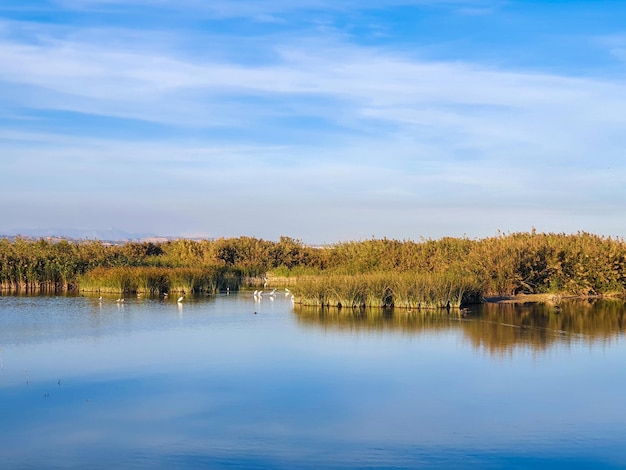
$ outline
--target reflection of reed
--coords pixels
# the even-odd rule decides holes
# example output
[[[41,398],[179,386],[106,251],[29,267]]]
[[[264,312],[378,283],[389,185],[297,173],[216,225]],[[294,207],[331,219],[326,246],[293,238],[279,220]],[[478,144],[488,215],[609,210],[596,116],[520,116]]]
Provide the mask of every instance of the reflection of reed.
[[[626,327],[626,305],[623,301],[611,300],[563,301],[558,308],[549,304],[485,304],[468,313],[463,314],[434,311],[418,311],[371,309],[341,309],[297,306],[295,310],[299,322],[304,325],[343,330],[394,330],[416,333],[454,329],[461,330],[475,348],[484,350],[494,355],[504,355],[519,347],[539,351],[544,350],[556,344],[608,342],[623,334]]]
[[[409,311],[405,309],[355,308],[347,308],[343,309],[296,305],[294,309],[301,324],[314,327],[318,326],[342,330],[400,330],[410,332],[415,332],[431,330],[443,330],[458,327],[460,316],[443,314],[439,310]]]

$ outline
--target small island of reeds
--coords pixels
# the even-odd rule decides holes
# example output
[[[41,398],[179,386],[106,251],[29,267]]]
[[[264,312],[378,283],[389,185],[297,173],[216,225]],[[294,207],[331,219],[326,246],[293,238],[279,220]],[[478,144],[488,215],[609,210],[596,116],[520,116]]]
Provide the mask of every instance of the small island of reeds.
[[[213,294],[220,290],[257,286],[288,286],[296,302],[308,305],[343,307],[389,307],[413,309],[440,308],[455,308],[494,296],[512,296],[520,294],[551,294],[557,296],[624,296],[626,292],[626,244],[623,240],[581,232],[574,234],[528,233],[501,234],[484,239],[452,238],[419,241],[383,239],[343,242],[327,246],[310,246],[289,237],[281,237],[278,242],[249,237],[225,238],[198,241],[182,239],[160,243],[136,242],[114,245],[96,241],[59,241],[15,239],[0,239],[0,287],[4,290],[48,291],[70,290],[86,292],[145,293],[185,292]]]

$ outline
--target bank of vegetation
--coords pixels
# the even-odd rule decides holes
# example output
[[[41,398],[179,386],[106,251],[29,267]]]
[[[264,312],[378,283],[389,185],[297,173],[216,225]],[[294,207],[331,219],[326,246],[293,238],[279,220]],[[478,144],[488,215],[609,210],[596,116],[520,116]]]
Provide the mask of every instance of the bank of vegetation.
[[[445,238],[437,240],[407,241],[384,239],[345,242],[323,247],[313,247],[288,237],[275,241],[246,237],[195,241],[183,239],[161,243],[129,243],[113,247],[97,241],[85,241],[80,243],[18,240],[0,240],[0,288],[16,290],[69,290],[160,293],[171,291],[208,292],[262,283],[266,275],[273,284],[288,283],[299,302],[311,305],[397,307],[412,309],[435,307],[455,307],[491,296],[505,296],[523,293],[548,293],[577,296],[622,296],[626,294],[626,245],[623,240],[581,232],[574,234],[532,233],[499,234],[485,239]]]

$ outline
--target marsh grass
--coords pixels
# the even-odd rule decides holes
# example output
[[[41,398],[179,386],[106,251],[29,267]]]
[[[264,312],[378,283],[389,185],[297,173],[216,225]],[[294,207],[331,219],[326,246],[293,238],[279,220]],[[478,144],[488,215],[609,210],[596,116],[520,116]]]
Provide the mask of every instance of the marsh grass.
[[[449,305],[454,306],[489,296],[507,296],[521,294],[560,294],[582,296],[626,295],[626,243],[622,240],[580,232],[576,234],[542,234],[533,232],[505,234],[479,240],[446,237],[439,240],[405,241],[382,239],[348,242],[319,247],[308,246],[286,236],[275,242],[247,237],[210,240],[174,240],[160,244],[135,242],[112,246],[97,241],[59,242],[0,239],[0,289],[58,290],[66,289],[159,292],[166,290],[209,292],[224,288],[235,289],[242,285],[264,285],[266,276],[273,286],[288,285],[298,291],[300,301],[314,304],[351,306],[370,305],[415,308],[435,308]]]
[[[318,306],[332,306],[342,308],[360,308],[364,307],[420,309],[457,308],[466,303],[474,303],[482,294],[479,284],[470,277],[466,277],[442,274],[393,273],[377,273],[353,275],[323,275],[301,279],[293,289],[296,303]]]
[[[232,283],[234,289],[238,287],[233,274],[218,268],[172,268],[150,267],[134,267],[124,266],[109,268],[96,268],[81,276],[79,282],[81,290],[88,292],[145,293],[155,294],[167,292],[214,293],[222,286],[229,287]]]

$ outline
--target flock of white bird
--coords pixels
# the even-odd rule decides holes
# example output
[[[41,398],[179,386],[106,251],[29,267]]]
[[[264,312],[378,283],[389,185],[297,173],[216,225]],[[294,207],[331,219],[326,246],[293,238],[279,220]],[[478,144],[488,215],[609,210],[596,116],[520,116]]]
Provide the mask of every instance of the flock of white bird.
[[[265,294],[263,290],[255,290],[253,294],[254,300],[258,302],[260,302],[263,297],[264,293]],[[276,295],[277,289],[273,289],[273,290],[268,293],[267,292],[267,297],[272,301],[275,299]],[[289,289],[285,288],[285,293],[283,294],[287,297],[291,297],[290,298],[293,304],[294,301],[294,295],[290,293]]]
[[[260,302],[264,294],[267,294],[262,290],[254,290],[253,296],[255,301]],[[275,299],[277,291],[275,288],[266,295],[272,301]],[[294,303],[294,295],[290,292],[288,288],[286,288],[284,293],[285,297],[290,297],[292,303]],[[115,303],[124,303],[125,299],[123,297],[117,299]],[[180,296],[177,300],[177,303],[182,303],[184,299],[184,296]],[[97,299],[102,302],[102,295]],[[167,298],[168,294],[164,293],[164,298]],[[267,283],[263,284],[266,285]]]
[[[126,300],[122,297],[123,298],[118,298],[116,301],[116,303],[124,303],[125,301]],[[182,303],[184,299],[184,296],[180,296],[177,300],[177,303]],[[101,295],[98,299],[100,302],[104,299],[102,297]],[[167,298],[168,294],[166,292],[164,295],[164,298]],[[139,298],[139,293],[138,296]]]

